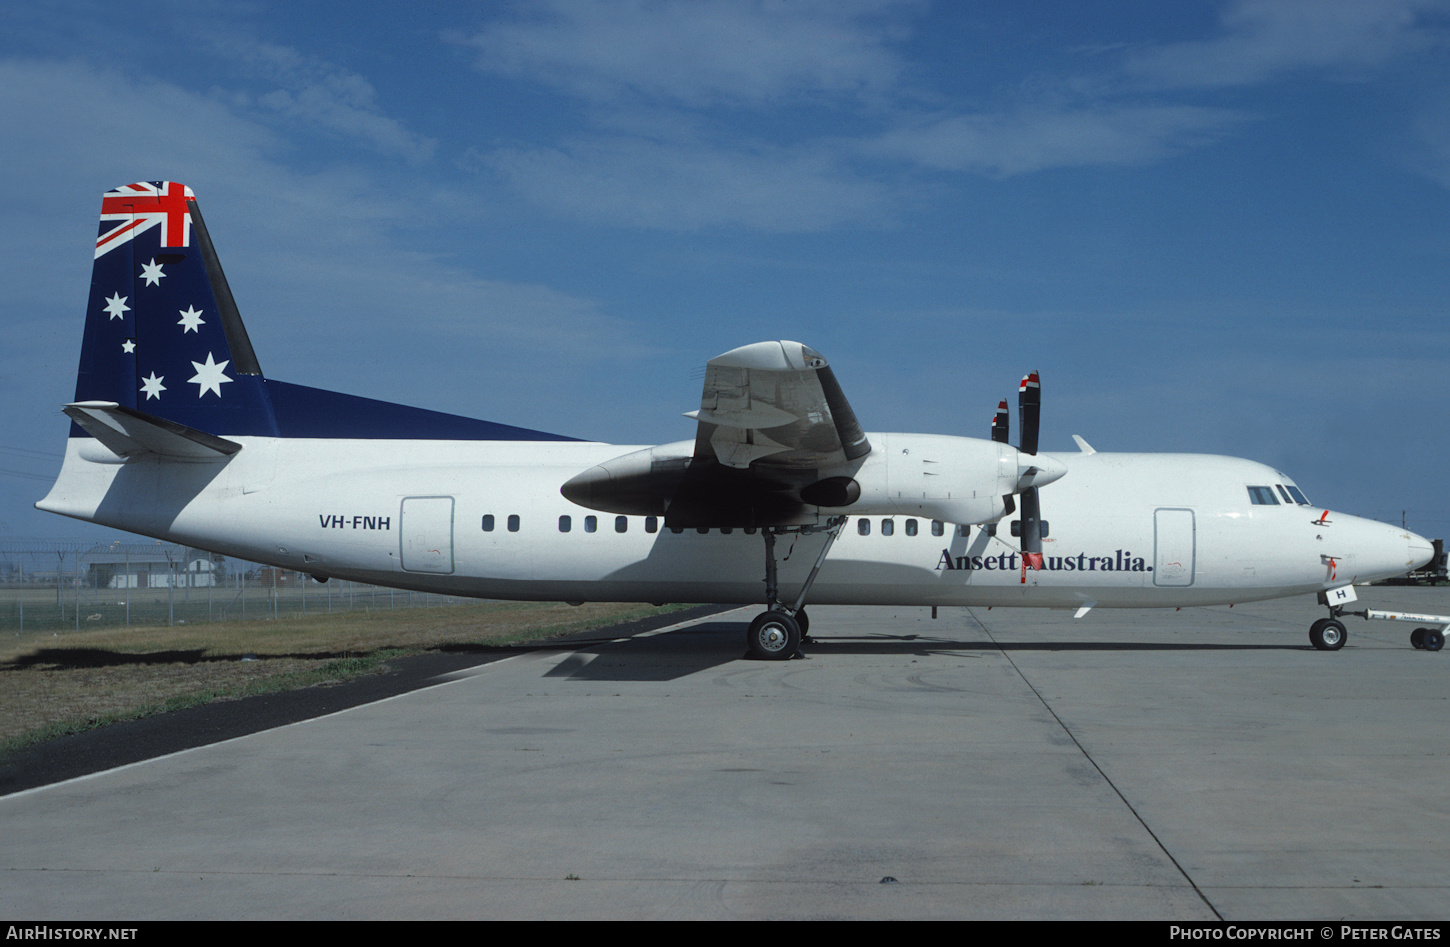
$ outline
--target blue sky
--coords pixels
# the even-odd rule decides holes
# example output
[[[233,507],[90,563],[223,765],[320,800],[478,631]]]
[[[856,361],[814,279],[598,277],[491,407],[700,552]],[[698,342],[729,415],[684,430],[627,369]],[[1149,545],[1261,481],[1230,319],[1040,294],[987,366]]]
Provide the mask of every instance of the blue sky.
[[[797,338],[826,354],[866,429],[986,435],[992,409],[1031,368],[1044,375],[1043,449],[1072,450],[1075,432],[1101,450],[1223,452],[1280,466],[1322,505],[1450,535],[1445,409],[1450,244],[1450,2],[1432,0],[1182,3],[673,2],[665,3],[347,4],[52,2],[10,12],[0,47],[0,157],[20,187],[8,198],[0,290],[0,392],[8,409],[0,440],[0,537],[110,535],[33,509],[63,450],[101,192],[135,180],[174,179],[194,187],[267,376],[603,441],[652,443],[689,438],[705,360],[762,338]]]

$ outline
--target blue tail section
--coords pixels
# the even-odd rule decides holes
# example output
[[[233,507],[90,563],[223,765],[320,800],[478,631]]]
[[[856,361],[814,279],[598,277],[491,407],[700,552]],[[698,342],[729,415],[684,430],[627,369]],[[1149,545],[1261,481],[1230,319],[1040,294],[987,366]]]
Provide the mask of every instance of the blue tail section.
[[[175,182],[143,182],[117,188],[104,194],[75,401],[108,401],[210,433],[275,435],[279,433],[265,383],[190,188]]]
[[[103,198],[75,402],[110,402],[211,435],[478,440],[575,440],[561,436],[264,379],[191,188],[175,182],[141,182],[109,190]],[[71,436],[89,436],[73,422]]]

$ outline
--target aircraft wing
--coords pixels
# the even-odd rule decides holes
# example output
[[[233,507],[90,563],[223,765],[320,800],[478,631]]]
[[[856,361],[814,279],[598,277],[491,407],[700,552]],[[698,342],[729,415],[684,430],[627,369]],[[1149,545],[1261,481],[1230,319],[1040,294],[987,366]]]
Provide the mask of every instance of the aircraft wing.
[[[714,460],[726,467],[744,470],[751,467],[809,469],[840,465],[868,454],[872,448],[825,359],[816,351],[796,341],[770,341],[740,347],[708,361],[700,409],[687,414],[699,421],[694,455],[697,460]]]

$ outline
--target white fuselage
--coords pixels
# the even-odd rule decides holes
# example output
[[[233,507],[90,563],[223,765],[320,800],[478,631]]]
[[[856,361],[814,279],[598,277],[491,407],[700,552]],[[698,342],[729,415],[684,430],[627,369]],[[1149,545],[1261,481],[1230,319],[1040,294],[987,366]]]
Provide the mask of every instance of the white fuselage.
[[[123,463],[92,438],[74,437],[60,477],[39,508],[151,536],[313,574],[458,595],[536,600],[757,603],[764,601],[764,547],[758,531],[673,531],[642,516],[618,517],[579,506],[562,497],[559,486],[583,470],[637,448],[590,442],[414,441],[236,437],[244,449],[226,460],[191,463],[134,458]],[[1044,570],[1024,572],[1020,548],[1003,519],[994,537],[986,527],[934,527],[907,495],[848,519],[809,596],[813,604],[1165,607],[1230,603],[1285,596],[1401,574],[1430,558],[1430,543],[1403,529],[1298,504],[1252,505],[1248,486],[1277,487],[1290,481],[1261,463],[1210,455],[1069,453],[1048,455],[1069,473],[1041,490]],[[789,602],[804,581],[826,538],[821,532],[780,538],[780,598]],[[883,454],[915,435],[870,434]]]

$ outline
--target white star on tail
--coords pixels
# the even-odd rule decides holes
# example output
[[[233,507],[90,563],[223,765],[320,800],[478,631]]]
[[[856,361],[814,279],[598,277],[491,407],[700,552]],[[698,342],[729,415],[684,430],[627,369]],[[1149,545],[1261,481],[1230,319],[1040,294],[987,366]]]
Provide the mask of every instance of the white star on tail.
[[[201,312],[196,310],[194,306],[190,306],[187,311],[178,311],[182,318],[177,323],[183,327],[183,335],[187,332],[195,332],[199,333],[198,325],[205,324],[205,320],[201,319]]]
[[[124,354],[133,354],[135,350],[135,344],[134,340],[129,340],[129,339],[123,342],[122,347]]]
[[[143,380],[143,384],[140,390],[146,394],[147,400],[154,398],[159,400],[161,392],[167,390],[161,383],[165,376],[157,376],[153,371],[150,377]]]
[[[146,285],[159,285],[159,281],[166,275],[162,272],[162,266],[156,263],[154,256],[149,264],[143,264],[143,268],[142,276],[145,281]]]
[[[205,364],[191,361],[198,373],[187,381],[199,384],[198,396],[200,399],[209,389],[221,397],[221,384],[234,381],[223,374],[223,369],[229,364],[229,360],[224,360],[219,363],[214,362],[213,355],[209,352]]]
[[[114,293],[113,296],[106,300],[107,304],[103,309],[110,314],[110,319],[124,318],[122,314],[132,308],[124,304],[129,297],[121,297],[118,293]]]

